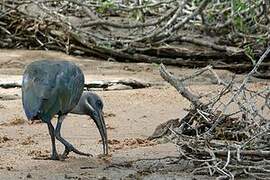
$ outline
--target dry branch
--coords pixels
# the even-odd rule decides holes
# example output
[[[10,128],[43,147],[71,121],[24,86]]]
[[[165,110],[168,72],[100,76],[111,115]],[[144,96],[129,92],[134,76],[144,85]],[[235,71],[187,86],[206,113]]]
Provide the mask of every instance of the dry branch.
[[[258,2],[245,9],[235,12],[232,4],[227,2],[219,3],[206,0],[200,2],[180,1],[173,0],[169,1],[150,1],[149,4],[139,4],[135,2],[124,4],[118,2],[110,7],[103,6],[102,2],[96,1],[86,1],[82,2],[73,0],[55,1],[46,0],[36,1],[31,0],[27,1],[13,1],[7,0],[0,3],[0,8],[4,10],[0,12],[0,40],[1,38],[0,47],[5,48],[21,48],[53,50],[58,50],[70,54],[76,54],[79,50],[81,55],[94,55],[105,59],[112,58],[121,61],[160,63],[171,65],[194,67],[200,67],[207,66],[210,62],[214,67],[228,69],[239,72],[250,70],[253,65],[249,58],[256,58],[266,43],[269,39],[269,30],[259,27],[267,27],[269,22],[266,15],[268,11],[264,8],[270,6],[264,1]],[[252,33],[239,31],[235,18],[236,16],[243,17],[243,23],[253,23],[251,15],[255,13],[257,19],[256,24],[250,26],[258,27],[256,31]],[[197,34],[202,32],[208,37],[204,39],[192,38]],[[231,23],[218,29],[208,28],[218,24],[225,24],[230,21]],[[182,42],[192,45],[186,52],[180,49],[188,48]],[[203,51],[199,52],[190,51],[190,49],[197,49],[198,46]],[[240,61],[244,65],[240,67],[232,63]],[[263,70],[268,69],[269,63],[265,62]],[[110,12],[115,14],[113,18],[105,13]],[[208,41],[207,38],[212,39],[211,35],[218,41]],[[250,43],[257,46],[255,48],[245,45]],[[225,21],[219,22],[220,20],[209,16],[212,15]],[[126,18],[135,15],[137,19]],[[249,55],[250,49],[257,49]],[[98,12],[104,8],[104,14]],[[259,37],[262,43],[257,43]],[[210,18],[215,22],[208,22]],[[268,78],[266,73],[263,77]]]
[[[97,81],[85,82],[85,83],[84,87],[89,88],[101,88],[105,89],[111,86],[119,84],[129,86],[134,89],[146,88],[151,86],[151,84],[149,83],[138,80],[132,79],[121,79],[119,80],[103,80]],[[12,88],[21,87],[21,83],[15,82],[2,82],[1,84],[0,82],[0,87],[5,89]]]
[[[173,140],[178,148],[182,158],[193,162],[195,169],[193,169],[193,174],[209,174],[212,176],[219,176],[219,178],[235,178],[243,174],[260,179],[270,176],[270,160],[269,141],[270,137],[269,114],[270,113],[269,102],[270,90],[267,84],[260,89],[250,89],[248,82],[251,76],[255,74],[257,70],[270,51],[270,46],[260,58],[254,67],[245,77],[239,86],[233,80],[228,83],[222,81],[214,71],[209,67],[204,68],[187,77],[183,77],[179,78],[168,72],[164,65],[160,65],[160,73],[163,79],[170,83],[185,98],[190,101],[191,105],[186,116],[179,120],[171,120],[158,127],[155,132],[150,138],[153,139],[166,137]],[[208,72],[217,79],[218,84],[216,89],[221,89],[209,96],[202,97],[192,93],[186,86],[186,82],[206,72]]]
[[[218,51],[224,52],[224,51],[228,53],[228,55],[232,56],[235,55],[241,55],[243,56],[244,51],[245,50],[237,47],[218,45],[209,41],[198,39],[192,37],[184,36],[177,36],[179,37],[174,37],[171,39],[166,40],[169,41],[174,41],[187,42],[201,46],[208,47]]]
[[[160,74],[163,79],[169,82],[172,86],[176,88],[179,93],[188,100],[196,107],[194,108],[202,108],[204,103],[200,102],[199,97],[193,94],[185,88],[185,86],[181,80],[176,78],[170,73],[168,72],[163,64],[161,64],[160,69]]]
[[[252,76],[252,75],[256,73],[257,70],[263,61],[269,53],[270,51],[270,47],[268,47],[264,53],[260,58],[252,70],[248,73],[240,86],[239,85],[238,91],[235,92],[231,97],[226,104],[227,104],[223,110],[223,113],[226,114],[227,114],[227,109],[231,103],[235,101],[236,97],[240,95],[238,94],[241,94],[244,89],[244,88],[249,80]],[[221,115],[220,117],[213,125],[209,131],[210,134],[222,120]]]

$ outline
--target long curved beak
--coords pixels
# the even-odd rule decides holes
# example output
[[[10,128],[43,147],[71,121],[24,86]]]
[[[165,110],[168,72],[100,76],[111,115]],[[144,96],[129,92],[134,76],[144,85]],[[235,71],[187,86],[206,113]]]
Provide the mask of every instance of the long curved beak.
[[[96,112],[98,113],[98,117],[93,118],[96,125],[98,129],[102,139],[103,147],[103,153],[107,155],[108,153],[108,142],[107,133],[106,126],[104,120],[103,112],[101,111]]]

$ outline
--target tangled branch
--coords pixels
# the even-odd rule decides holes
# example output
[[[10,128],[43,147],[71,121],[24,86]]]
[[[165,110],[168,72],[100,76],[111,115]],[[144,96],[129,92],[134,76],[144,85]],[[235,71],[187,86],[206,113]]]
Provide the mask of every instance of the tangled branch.
[[[175,142],[178,147],[181,157],[194,163],[195,168],[191,173],[198,174],[205,174],[233,179],[242,175],[253,177],[257,179],[266,179],[270,174],[270,163],[269,159],[270,151],[269,145],[270,135],[269,115],[270,111],[268,103],[270,91],[269,84],[261,87],[261,89],[255,89],[247,82],[256,71],[260,65],[270,52],[269,46],[249,74],[247,74],[239,86],[233,80],[228,83],[219,78],[210,66],[200,70],[188,77],[178,78],[173,75],[166,69],[164,65],[160,65],[160,71],[161,77],[172,85],[185,98],[190,101],[191,105],[187,115],[180,120],[174,121],[171,120],[158,128],[166,128],[170,131],[162,131],[163,135],[167,136]],[[185,86],[185,82],[206,72],[217,79],[218,84],[216,88],[220,90],[211,96],[201,97],[193,93]],[[152,135],[151,139],[160,138],[161,136],[156,136]],[[156,129],[160,132],[162,130]]]
[[[205,66],[212,63],[213,68],[223,68],[238,71],[240,66],[243,71],[251,70],[255,63],[255,59],[267,45],[269,38],[269,18],[268,3],[262,0],[258,1],[232,1],[221,2],[217,0],[190,1],[184,0],[174,0],[166,1],[158,0],[121,2],[123,1],[85,1],[63,0],[59,1],[43,0],[36,1],[32,0],[22,1],[7,0],[0,2],[0,47],[5,48],[51,49],[65,52],[69,54],[93,55],[105,58],[112,58],[119,61],[154,62],[183,66]],[[266,62],[259,67],[266,70],[270,63]],[[200,52],[194,51],[192,46],[203,48]],[[182,43],[192,44],[191,49],[187,49]],[[260,77],[267,77],[266,73],[261,73]],[[241,65],[233,64],[236,59]],[[203,33],[204,37],[197,35]],[[190,61],[195,59],[200,61]]]

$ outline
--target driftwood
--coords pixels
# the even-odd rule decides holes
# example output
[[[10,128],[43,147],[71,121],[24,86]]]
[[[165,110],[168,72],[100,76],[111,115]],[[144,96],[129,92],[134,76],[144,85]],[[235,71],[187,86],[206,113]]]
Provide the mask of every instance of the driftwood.
[[[177,36],[167,40],[166,42],[173,42],[177,41],[182,42],[186,42],[206,47],[211,48],[220,52],[225,52],[225,55],[230,56],[243,56],[244,54],[244,50],[240,48],[231,46],[218,45],[218,44],[205,40],[197,38],[186,36],[182,35],[184,36]],[[219,55],[224,56],[224,54],[219,53]]]
[[[150,87],[152,85],[149,83],[138,80],[132,79],[121,79],[119,80],[105,80],[86,82],[84,86],[84,87],[88,89],[89,88],[101,88],[105,89],[109,87],[117,84],[121,84],[124,85],[129,86],[133,89],[137,89]],[[5,89],[12,88],[19,88],[21,87],[21,83],[17,82],[1,82],[0,85],[0,87]]]
[[[181,156],[179,160],[184,159],[194,163],[193,174],[207,174],[211,176],[218,176],[221,178],[233,179],[244,174],[253,178],[260,179],[265,179],[269,177],[270,173],[270,163],[269,159],[270,153],[268,145],[270,137],[269,120],[270,107],[269,102],[270,90],[269,85],[255,90],[250,88],[248,82],[251,76],[255,75],[270,51],[269,46],[250,72],[245,77],[240,85],[234,84],[233,78],[231,82],[225,82],[217,76],[210,66],[204,68],[187,77],[177,78],[167,70],[164,65],[160,65],[160,73],[162,78],[173,86],[185,98],[191,103],[187,115],[179,120],[171,120],[158,126],[154,134],[148,139],[155,139],[165,137],[173,140],[178,148]],[[186,85],[187,81],[206,72],[208,72],[217,79],[219,92],[211,96],[202,97],[190,92]],[[225,98],[225,102],[220,100]]]
[[[10,88],[14,88],[21,87],[21,84],[17,83],[12,83],[14,82],[10,83],[9,82],[7,83],[0,83],[0,87],[6,89]]]
[[[98,81],[93,81],[84,85],[86,86],[84,87],[89,88],[101,88],[105,89],[109,87],[117,84],[121,84],[124,85],[129,86],[133,89],[137,89],[150,87],[151,86],[150,83],[143,82],[138,80],[130,79],[124,79],[122,80],[118,80],[104,81],[106,80]]]
[[[20,99],[20,96],[18,94],[8,95],[1,94],[0,96],[0,100],[6,101],[7,100],[13,100]]]
[[[139,4],[145,1],[129,1],[125,3],[118,1],[110,7],[105,6],[101,1],[89,1],[79,2],[72,0],[67,0],[54,2],[45,0],[37,1],[32,0],[28,1],[7,0],[0,3],[0,25],[0,48],[20,48],[54,50],[62,51],[69,54],[89,56],[97,56],[105,59],[112,58],[118,61],[161,63],[168,65],[172,65],[192,67],[203,67],[210,64],[214,67],[240,72],[246,71],[253,67],[254,60],[261,52],[269,40],[269,20],[264,1],[260,0],[256,5],[246,0],[247,9],[236,10],[230,2],[219,3],[206,0],[198,2],[172,0],[168,1],[147,1],[147,4]],[[235,18],[240,18],[247,29],[243,30],[239,28]],[[239,61],[244,65],[239,68],[234,63]],[[267,61],[264,70],[270,67]],[[204,32],[204,37],[197,35]],[[135,16],[136,20],[129,18]]]

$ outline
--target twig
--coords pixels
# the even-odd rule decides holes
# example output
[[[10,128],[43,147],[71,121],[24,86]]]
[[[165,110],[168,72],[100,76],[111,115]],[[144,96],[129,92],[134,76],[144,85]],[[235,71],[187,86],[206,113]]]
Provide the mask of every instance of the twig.
[[[242,92],[248,81],[251,77],[254,73],[255,74],[258,68],[262,62],[266,57],[269,53],[270,51],[270,47],[268,47],[264,53],[260,58],[258,61],[255,65],[253,69],[248,73],[240,86],[239,85],[238,91],[236,91],[233,95],[228,101],[226,104],[227,104],[223,110],[223,114],[226,114],[227,112],[228,105],[232,103],[236,97],[237,96]],[[216,122],[213,125],[209,130],[208,133],[211,133],[221,121],[222,120],[221,115],[220,115]]]
[[[168,82],[174,87],[175,87],[180,94],[191,102],[197,108],[202,108],[202,110],[204,106],[202,102],[200,102],[199,97],[193,94],[188,90],[185,87],[183,83],[180,79],[178,79],[172,75],[172,74],[168,72],[163,64],[161,64],[159,69],[161,77]]]

